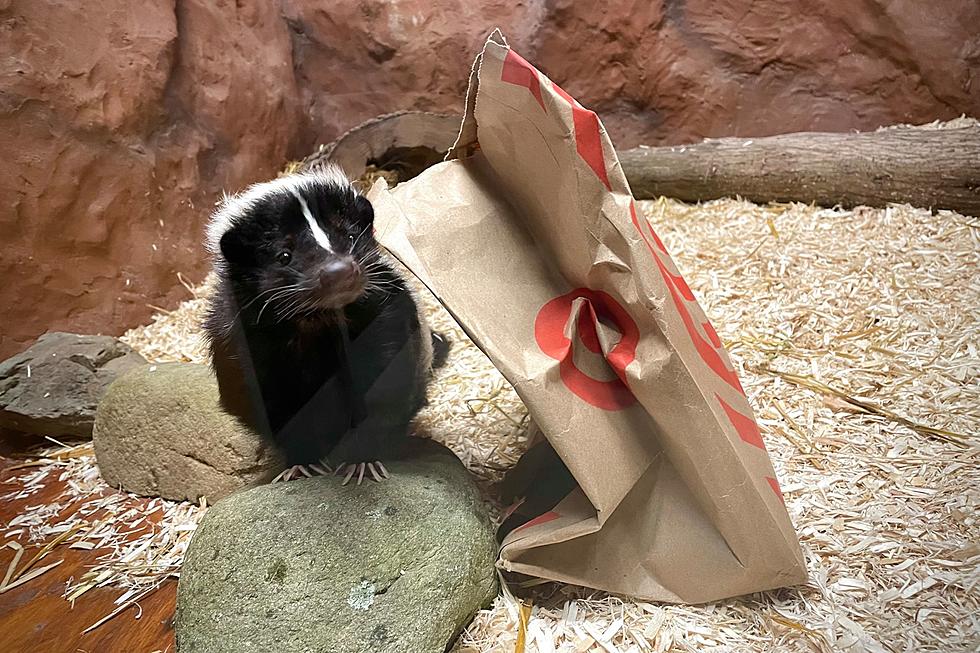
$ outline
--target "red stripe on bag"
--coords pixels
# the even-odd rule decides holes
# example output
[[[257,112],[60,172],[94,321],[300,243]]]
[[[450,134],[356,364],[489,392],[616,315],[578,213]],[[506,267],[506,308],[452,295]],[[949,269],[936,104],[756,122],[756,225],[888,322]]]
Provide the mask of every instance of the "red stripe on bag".
[[[630,202],[630,210],[632,222],[650,251],[664,280],[673,301],[687,332],[701,358],[717,376],[744,395],[742,387],[735,371],[728,369],[715,347],[701,336],[696,327],[694,320],[678,292],[678,286],[681,286],[680,292],[686,297],[690,294],[690,300],[694,301],[693,294],[681,276],[672,274],[666,267],[660,259],[643,230],[638,220],[633,202]]]
[[[663,243],[652,226],[649,220],[647,220],[647,224],[651,234],[657,246],[664,254],[668,254],[667,250]],[[637,228],[639,229],[639,226],[634,218],[634,224],[637,224]],[[635,210],[631,202],[631,211]]]
[[[715,396],[742,440],[765,451],[765,446],[758,427],[756,423],[752,418],[742,414],[727,403],[717,394]]]
[[[719,337],[713,327],[709,322],[703,322],[702,327],[707,335],[709,339],[715,348],[721,348],[721,342]]]
[[[777,479],[767,476],[765,478],[776,495],[780,500],[785,505],[785,500],[778,483]]]
[[[593,170],[608,190],[611,190],[604,159],[600,129],[600,121],[594,112],[583,107],[557,84],[552,82],[553,89],[570,104],[573,112],[573,119],[577,152]]]
[[[544,111],[547,112],[543,99],[537,70],[519,55],[509,49],[503,64],[501,81],[512,84],[525,87],[530,91]]]
[[[671,272],[665,266],[661,266],[662,273],[670,276],[674,286],[680,293],[685,300],[695,302],[696,300],[692,291],[682,276],[678,274],[676,275]]]
[[[516,531],[546,523],[560,518],[560,514],[554,511],[550,511],[542,514],[537,517],[530,520],[524,524],[514,529]]]

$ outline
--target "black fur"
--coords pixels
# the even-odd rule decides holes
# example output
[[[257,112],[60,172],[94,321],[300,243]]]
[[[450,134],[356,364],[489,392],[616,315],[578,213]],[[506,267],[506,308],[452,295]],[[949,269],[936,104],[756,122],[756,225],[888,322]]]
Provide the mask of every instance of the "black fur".
[[[408,434],[410,422],[424,402],[432,355],[429,330],[420,320],[413,297],[395,270],[383,259],[373,235],[373,209],[368,201],[336,178],[304,176],[295,187],[336,251],[328,252],[316,243],[297,198],[281,185],[245,197],[252,202],[229,202],[220,211],[231,212],[231,226],[221,237],[217,258],[218,286],[204,324],[224,406],[281,448],[289,464],[307,464],[329,455],[333,463],[374,461],[396,454]],[[332,285],[319,279],[320,272],[333,262],[353,259],[360,271],[360,283]]]
[[[433,349],[432,368],[435,369],[441,368],[447,362],[451,347],[451,342],[443,334],[432,332],[431,336]]]

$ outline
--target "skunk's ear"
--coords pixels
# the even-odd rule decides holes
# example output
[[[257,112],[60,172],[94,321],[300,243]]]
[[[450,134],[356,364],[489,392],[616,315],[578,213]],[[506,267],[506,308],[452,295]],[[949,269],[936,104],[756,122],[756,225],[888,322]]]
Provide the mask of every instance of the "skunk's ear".
[[[219,243],[221,253],[225,260],[231,263],[245,263],[248,259],[249,253],[244,241],[244,237],[240,230],[233,227],[225,232],[222,236]]]
[[[358,224],[364,225],[373,224],[374,216],[373,208],[369,200],[365,197],[359,194],[355,196],[354,211]]]

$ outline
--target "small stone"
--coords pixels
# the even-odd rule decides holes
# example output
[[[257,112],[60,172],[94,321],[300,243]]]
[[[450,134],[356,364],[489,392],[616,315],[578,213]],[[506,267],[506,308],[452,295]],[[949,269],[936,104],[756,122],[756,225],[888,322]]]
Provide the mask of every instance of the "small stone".
[[[497,547],[492,526],[477,489],[460,462],[441,446],[421,440],[412,456],[400,461],[384,461],[392,477],[381,483],[342,486],[338,477],[325,476],[268,485],[232,495],[211,508],[193,536],[179,578],[176,625],[177,653],[307,652],[380,653],[444,653],[473,614],[495,597]]]
[[[211,503],[237,490],[271,479],[283,466],[282,460],[259,436],[221,408],[217,382],[209,367],[190,363],[165,363],[136,369],[121,377],[109,387],[95,415],[94,445],[98,466],[107,483],[137,494],[180,500],[198,501],[203,496]]]
[[[109,384],[126,371],[146,364],[146,360],[127,345],[112,337],[53,332],[41,336],[29,349],[0,363],[0,427],[35,434],[57,436],[69,435],[91,437],[96,409]]]

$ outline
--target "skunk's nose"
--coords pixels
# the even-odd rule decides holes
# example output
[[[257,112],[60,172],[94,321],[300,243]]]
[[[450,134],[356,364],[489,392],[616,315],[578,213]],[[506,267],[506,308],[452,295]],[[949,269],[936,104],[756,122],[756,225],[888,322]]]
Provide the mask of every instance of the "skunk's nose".
[[[321,268],[319,275],[319,279],[322,286],[329,287],[347,284],[354,280],[357,275],[358,271],[356,264],[352,259],[338,259],[329,262]]]

